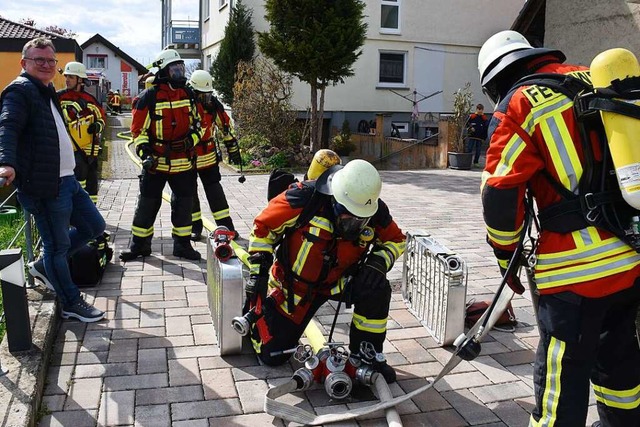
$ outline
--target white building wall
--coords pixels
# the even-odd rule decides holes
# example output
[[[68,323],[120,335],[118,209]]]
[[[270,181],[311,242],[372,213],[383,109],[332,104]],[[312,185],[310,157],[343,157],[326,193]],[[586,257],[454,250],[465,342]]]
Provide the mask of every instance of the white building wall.
[[[474,102],[488,104],[488,100],[482,93],[478,83],[477,54],[483,42],[494,33],[509,28],[524,4],[524,0],[399,0],[388,4],[400,4],[400,32],[391,33],[380,30],[382,0],[366,0],[365,18],[368,25],[367,36],[362,54],[354,66],[355,75],[340,85],[327,88],[325,99],[325,111],[346,111],[411,113],[413,104],[390,90],[412,98],[414,90],[425,96],[441,89],[442,93],[418,104],[420,112],[451,112],[453,105],[453,93],[467,82],[471,82],[475,97]],[[220,0],[211,0],[211,15],[203,24],[203,52],[205,60],[209,54],[214,59],[229,16],[229,6],[219,10],[215,7]],[[379,84],[380,52],[405,52],[404,84],[389,88]],[[264,1],[254,0],[243,0],[246,6],[253,9],[253,20],[256,31],[268,31],[268,25],[264,18]],[[310,101],[310,90],[308,85],[297,81],[294,85],[293,104],[302,110],[306,109]]]
[[[119,90],[121,94],[126,94],[123,80],[123,76],[121,70],[121,62],[128,64],[132,69],[128,76],[128,88],[131,97],[135,97],[138,93],[138,79],[139,75],[137,69],[132,65],[123,60],[119,57],[110,49],[101,43],[93,43],[84,49],[83,54],[83,64],[89,68],[93,68],[89,66],[89,61],[88,57],[91,55],[106,55],[107,61],[105,69],[95,68],[102,71],[107,79],[111,82],[111,88],[114,90]]]

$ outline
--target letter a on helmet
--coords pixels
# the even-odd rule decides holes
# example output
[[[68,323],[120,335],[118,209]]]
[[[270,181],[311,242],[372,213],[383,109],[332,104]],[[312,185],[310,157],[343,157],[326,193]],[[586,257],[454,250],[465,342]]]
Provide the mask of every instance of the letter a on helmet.
[[[86,67],[82,63],[76,62],[70,62],[66,64],[63,75],[67,76],[72,75],[85,79],[87,78]]]
[[[167,49],[160,52],[156,58],[153,64],[154,67],[158,67],[161,70],[165,68],[170,64],[175,62],[182,61],[181,57],[176,50],[171,49]]]
[[[331,182],[331,189],[335,200],[346,208],[349,212],[358,217],[365,218],[373,216],[376,212],[378,208],[378,201],[381,190],[382,183],[378,172],[373,165],[366,161],[359,159],[351,161],[333,175]]]
[[[195,90],[201,92],[213,92],[212,83],[212,79],[211,75],[207,72],[203,70],[195,70],[192,74],[189,80],[189,85]]]

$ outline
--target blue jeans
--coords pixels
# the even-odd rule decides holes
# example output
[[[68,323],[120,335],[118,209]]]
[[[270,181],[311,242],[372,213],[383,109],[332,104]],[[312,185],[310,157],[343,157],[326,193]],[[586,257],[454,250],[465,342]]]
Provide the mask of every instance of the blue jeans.
[[[19,192],[18,199],[22,207],[28,212],[33,215],[43,243],[44,264],[47,277],[53,286],[64,307],[74,304],[81,298],[79,289],[72,281],[67,258],[92,239],[103,234],[105,227],[105,221],[90,198],[88,194],[80,185],[74,176],[67,176],[60,179],[58,196],[49,198],[38,198]]]
[[[472,163],[479,163],[479,159],[481,154],[482,144],[483,140],[479,138],[469,137],[467,139],[467,152],[473,153],[475,152],[474,158],[474,162]]]

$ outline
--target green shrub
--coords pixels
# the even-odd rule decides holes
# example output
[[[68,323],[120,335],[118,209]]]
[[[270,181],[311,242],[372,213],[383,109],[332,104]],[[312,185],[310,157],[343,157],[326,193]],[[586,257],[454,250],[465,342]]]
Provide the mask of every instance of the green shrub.
[[[274,155],[269,158],[266,163],[270,170],[288,167],[289,163],[288,157],[285,152],[281,151]]]
[[[348,120],[344,120],[341,131],[339,134],[332,138],[330,146],[331,149],[341,156],[347,156],[356,149],[355,145],[351,140],[351,133]]]

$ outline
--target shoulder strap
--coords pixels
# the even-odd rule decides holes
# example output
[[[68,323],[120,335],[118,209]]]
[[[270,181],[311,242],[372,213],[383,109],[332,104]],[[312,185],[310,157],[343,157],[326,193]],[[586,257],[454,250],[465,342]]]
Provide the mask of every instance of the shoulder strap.
[[[577,78],[570,75],[563,74],[543,73],[539,73],[526,76],[517,81],[510,91],[514,91],[518,88],[524,86],[536,85],[546,87],[562,94],[573,100],[579,94],[584,91],[589,91],[593,88],[589,84]]]

